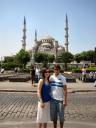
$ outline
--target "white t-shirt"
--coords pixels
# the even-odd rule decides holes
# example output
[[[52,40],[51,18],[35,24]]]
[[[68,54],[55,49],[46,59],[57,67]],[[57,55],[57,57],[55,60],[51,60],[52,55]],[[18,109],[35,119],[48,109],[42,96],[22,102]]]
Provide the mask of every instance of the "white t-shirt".
[[[66,78],[62,75],[60,74],[57,76],[56,77],[54,73],[51,77],[50,75],[50,80],[49,78],[51,89],[51,97],[54,99],[62,101],[64,100],[64,86],[68,84],[66,84]]]
[[[35,70],[35,73],[38,77],[40,75],[40,71],[37,67]]]

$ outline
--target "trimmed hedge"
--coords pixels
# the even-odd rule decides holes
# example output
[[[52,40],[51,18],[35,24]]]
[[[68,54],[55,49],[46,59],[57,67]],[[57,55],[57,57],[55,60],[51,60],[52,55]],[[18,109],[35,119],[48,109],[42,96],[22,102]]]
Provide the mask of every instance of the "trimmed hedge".
[[[92,72],[96,72],[96,68],[88,68],[87,67],[86,72],[89,73],[92,71]],[[75,73],[82,73],[81,69],[72,69],[72,72]]]

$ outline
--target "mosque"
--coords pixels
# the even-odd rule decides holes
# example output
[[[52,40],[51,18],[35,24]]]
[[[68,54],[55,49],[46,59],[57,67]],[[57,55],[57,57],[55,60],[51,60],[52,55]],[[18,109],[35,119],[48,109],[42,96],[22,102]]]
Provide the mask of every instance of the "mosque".
[[[64,46],[60,45],[60,43],[56,40],[55,39],[55,38],[49,35],[45,36],[38,40],[37,37],[37,31],[35,31],[35,37],[34,41],[33,45],[34,44],[32,49],[30,50],[29,50],[32,56],[31,57],[31,62],[35,61],[34,60],[34,55],[36,52],[40,52],[45,53],[52,54],[56,57],[55,58],[63,52],[65,51],[68,52],[68,44],[69,46],[68,37],[68,20],[67,15],[66,13],[65,28],[65,40],[64,44],[65,44]],[[22,45],[22,49],[26,50],[26,20],[24,16],[24,25],[23,32]]]

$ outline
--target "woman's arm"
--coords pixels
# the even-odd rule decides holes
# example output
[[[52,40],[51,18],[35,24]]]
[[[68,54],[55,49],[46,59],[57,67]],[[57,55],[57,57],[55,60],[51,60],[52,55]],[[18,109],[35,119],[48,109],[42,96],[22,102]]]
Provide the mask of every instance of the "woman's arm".
[[[41,95],[41,91],[43,83],[43,79],[40,79],[38,83],[37,91],[37,95],[39,100],[41,104],[42,109],[44,106],[44,105]]]
[[[43,83],[43,80],[41,78],[38,83],[37,90],[37,95],[39,99],[39,100],[43,102],[42,99],[41,95],[41,91]]]

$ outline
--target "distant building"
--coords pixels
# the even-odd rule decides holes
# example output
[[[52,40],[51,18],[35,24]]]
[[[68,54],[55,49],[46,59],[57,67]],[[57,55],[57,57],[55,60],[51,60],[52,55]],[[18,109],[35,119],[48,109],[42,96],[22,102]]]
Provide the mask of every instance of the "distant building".
[[[44,36],[40,39],[38,41],[37,36],[37,31],[35,31],[35,36],[33,48],[30,50],[29,51],[32,56],[31,59],[32,63],[34,60],[34,55],[36,52],[40,52],[44,53],[53,54],[55,57],[56,58],[58,54],[59,56],[62,52],[67,51],[68,53],[68,44],[69,46],[68,37],[68,20],[67,15],[66,13],[65,28],[65,44],[64,42],[65,46],[60,45],[60,43],[53,37],[49,35]],[[26,20],[24,16],[24,25],[23,32],[22,45],[22,49],[26,50]]]

